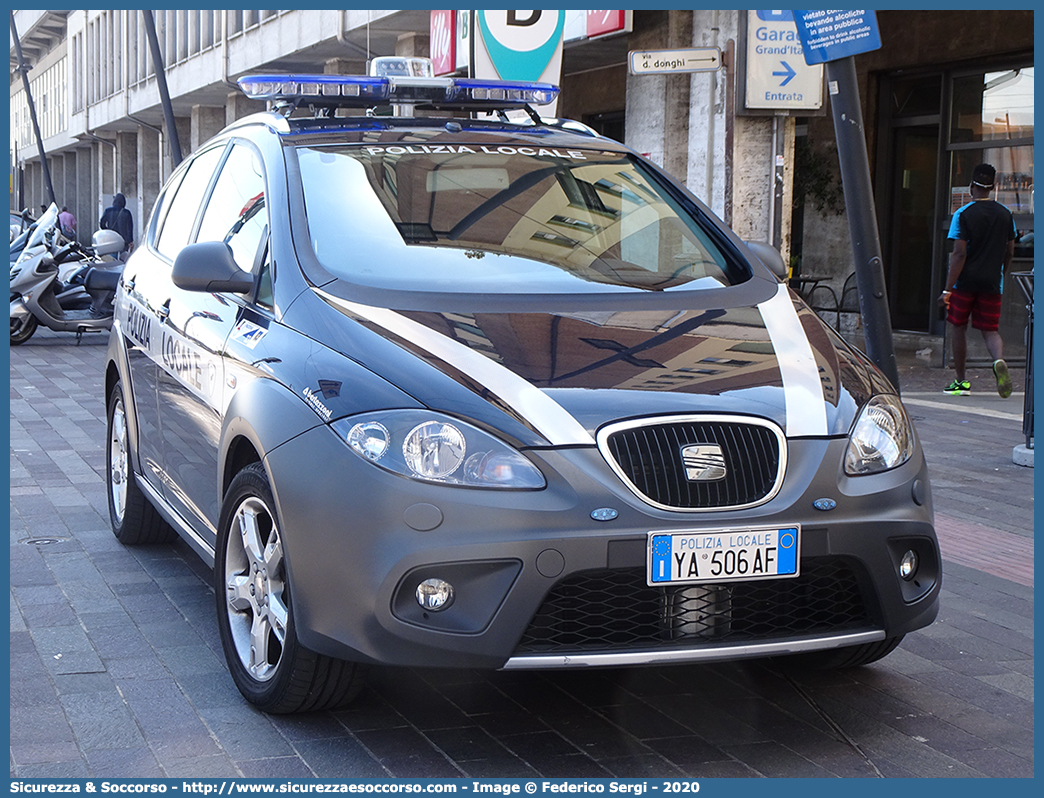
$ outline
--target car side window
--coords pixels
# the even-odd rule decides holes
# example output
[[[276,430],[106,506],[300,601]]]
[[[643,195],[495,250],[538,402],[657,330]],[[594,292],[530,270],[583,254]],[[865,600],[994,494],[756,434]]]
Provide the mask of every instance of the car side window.
[[[228,244],[239,267],[248,272],[254,272],[259,249],[267,229],[267,213],[265,209],[265,192],[263,172],[259,158],[250,146],[236,144],[231,150],[221,170],[203,215],[196,241],[223,241]]]
[[[172,262],[181,250],[188,242],[197,213],[216,166],[224,149],[221,145],[204,151],[194,158],[168,206],[155,246],[158,252]]]
[[[272,275],[271,252],[270,247],[266,246],[260,265],[260,276],[258,281],[258,285],[256,301],[260,305],[270,308],[274,306],[272,282]]]

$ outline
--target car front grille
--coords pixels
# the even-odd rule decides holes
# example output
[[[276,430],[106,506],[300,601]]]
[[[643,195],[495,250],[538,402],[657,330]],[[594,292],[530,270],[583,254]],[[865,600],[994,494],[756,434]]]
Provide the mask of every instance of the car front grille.
[[[548,594],[519,643],[515,654],[586,652],[621,652],[634,649],[691,647],[700,643],[747,642],[854,630],[872,623],[853,569],[837,557],[803,560],[799,577],[710,585],[663,587],[648,587],[643,568],[588,571],[577,573],[559,582]]]
[[[779,429],[767,423],[738,417],[691,417],[682,419],[660,418],[642,422],[613,425],[599,434],[599,445],[603,455],[634,492],[653,505],[669,509],[692,510],[712,510],[753,506],[768,500],[779,490],[785,465],[785,438]],[[682,450],[696,444],[708,444],[719,449],[723,475],[718,471],[709,478],[693,478],[687,471]]]

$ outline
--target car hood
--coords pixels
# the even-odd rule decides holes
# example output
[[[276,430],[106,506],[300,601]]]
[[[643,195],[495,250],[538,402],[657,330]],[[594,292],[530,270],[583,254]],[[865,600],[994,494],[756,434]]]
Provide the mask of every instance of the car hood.
[[[357,322],[361,326],[332,344],[432,409],[463,416],[497,429],[523,446],[591,444],[598,428],[612,421],[653,415],[707,413],[748,415],[768,419],[779,425],[790,438],[846,435],[859,409],[874,393],[893,392],[888,382],[860,353],[851,348],[783,285],[770,299],[755,306],[723,309],[599,310],[540,312],[446,312],[376,308],[325,295],[322,303]],[[330,331],[341,324],[327,326],[323,340],[331,341]]]

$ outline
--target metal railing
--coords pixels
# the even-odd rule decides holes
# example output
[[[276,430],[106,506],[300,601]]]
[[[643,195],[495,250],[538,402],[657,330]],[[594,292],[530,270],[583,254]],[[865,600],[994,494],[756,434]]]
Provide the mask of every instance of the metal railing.
[[[1023,418],[1023,432],[1025,436],[1027,449],[1033,449],[1034,428],[1033,349],[1034,320],[1033,299],[1033,271],[1012,273],[1027,301],[1026,354],[1026,379]]]

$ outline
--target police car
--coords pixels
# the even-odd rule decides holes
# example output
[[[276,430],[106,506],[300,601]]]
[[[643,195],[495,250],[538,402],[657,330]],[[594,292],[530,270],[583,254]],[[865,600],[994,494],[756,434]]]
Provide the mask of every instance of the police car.
[[[422,61],[378,61],[370,76],[259,75],[239,80],[244,91],[273,110],[235,122],[180,165],[165,186],[122,278],[107,358],[108,494],[113,531],[125,545],[183,539],[214,569],[217,622],[231,674],[245,698],[265,711],[283,713],[337,707],[353,699],[371,665],[506,669],[655,665],[795,655],[822,666],[865,665],[891,652],[906,633],[931,623],[937,611],[941,574],[927,468],[914,428],[893,386],[863,355],[846,345],[784,282],[778,252],[741,241],[679,183],[633,151],[574,122],[542,118],[534,108],[555,100],[551,85],[431,77]]]

